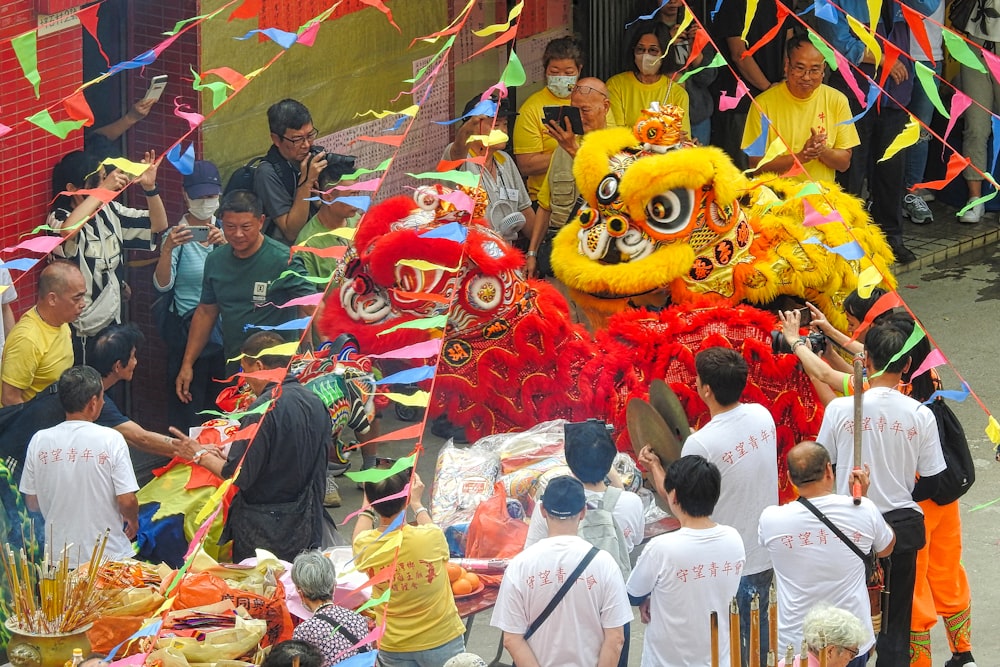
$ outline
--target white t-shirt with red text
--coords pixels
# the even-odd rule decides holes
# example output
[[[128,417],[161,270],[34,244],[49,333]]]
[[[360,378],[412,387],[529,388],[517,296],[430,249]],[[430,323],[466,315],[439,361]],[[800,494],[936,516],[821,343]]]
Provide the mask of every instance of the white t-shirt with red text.
[[[84,421],[72,420],[38,431],[29,443],[20,484],[20,493],[37,496],[40,509],[44,517],[47,540],[54,554],[60,553],[64,545],[73,545],[69,552],[69,567],[75,567],[89,560],[96,542],[106,530],[110,532],[104,555],[111,559],[133,556],[135,552],[123,530],[124,520],[118,508],[117,496],[137,491],[138,487],[126,443],[122,435],[113,429]]]
[[[758,522],[764,508],[778,504],[777,437],[773,418],[764,406],[753,403],[741,403],[736,407],[713,417],[706,425],[688,437],[682,449],[682,455],[700,455],[718,466],[722,477],[720,498],[712,515],[714,521],[735,528],[743,539],[746,551],[746,563],[744,574],[755,574],[769,569],[771,565],[766,550],[756,541]]]
[[[710,667],[711,655],[710,613],[718,612],[720,645],[720,664],[729,665],[729,603],[736,594],[744,568],[745,556],[743,541],[734,528],[718,524],[708,529],[681,528],[675,532],[653,538],[641,553],[629,577],[626,587],[632,597],[650,596],[650,622],[645,629],[641,666],[646,667]]]
[[[869,597],[865,579],[865,563],[835,533],[798,501],[766,509],[760,518],[759,540],[768,551],[773,562],[778,598],[778,641],[780,647],[801,647],[803,618],[811,608],[821,602],[849,611],[858,617],[866,631],[866,640],[859,647],[862,654],[875,645],[875,639],[871,621]],[[892,540],[893,532],[874,504],[868,498],[862,498],[860,506],[855,506],[851,497],[838,494],[829,494],[808,500],[866,554],[874,547],[877,552],[884,550]]]
[[[528,642],[540,665],[573,665],[577,667],[596,667],[605,629],[622,627],[634,618],[619,567],[613,556],[604,551],[598,551],[581,575]],[[556,536],[546,538],[527,548],[511,560],[505,571],[490,624],[507,633],[524,634],[529,626],[541,613],[565,581],[593,546],[578,536]]]

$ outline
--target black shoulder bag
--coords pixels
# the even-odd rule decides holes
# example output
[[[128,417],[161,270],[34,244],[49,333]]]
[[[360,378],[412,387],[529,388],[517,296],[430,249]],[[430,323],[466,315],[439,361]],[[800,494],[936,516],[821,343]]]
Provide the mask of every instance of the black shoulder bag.
[[[581,575],[586,567],[593,559],[600,550],[594,545],[575,569],[569,576],[537,618],[529,625],[524,635],[525,640],[529,639],[547,619],[555,608],[568,592],[573,585]]]
[[[871,552],[866,554],[852,541],[827,517],[806,499],[800,496],[797,500],[819,519],[823,523],[833,531],[835,535],[859,557],[865,565],[866,583],[869,593],[873,625],[877,634],[880,630],[882,610],[882,597],[885,580],[883,568],[873,546]]]

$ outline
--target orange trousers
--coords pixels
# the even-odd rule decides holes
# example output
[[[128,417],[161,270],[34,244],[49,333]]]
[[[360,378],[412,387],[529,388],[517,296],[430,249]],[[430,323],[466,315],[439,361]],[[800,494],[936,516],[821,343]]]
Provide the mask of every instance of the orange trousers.
[[[961,563],[962,550],[961,523],[958,500],[943,507],[929,500],[918,503],[925,515],[926,546],[917,552],[916,575],[911,623],[911,667],[931,667],[930,631],[939,616],[944,618],[950,648],[953,653],[971,651],[971,593],[966,572]]]

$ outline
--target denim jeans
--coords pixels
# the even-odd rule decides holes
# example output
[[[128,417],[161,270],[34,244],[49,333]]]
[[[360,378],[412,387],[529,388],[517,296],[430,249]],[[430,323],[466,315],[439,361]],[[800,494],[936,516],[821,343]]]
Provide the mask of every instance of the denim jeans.
[[[440,667],[451,658],[465,651],[464,637],[460,636],[440,646],[422,651],[406,652],[390,652],[379,650],[376,664],[380,667]]]
[[[922,126],[920,140],[907,151],[904,181],[907,188],[923,181],[930,141],[930,134]],[[915,85],[913,91],[909,108],[910,113],[925,125],[929,127],[934,113],[934,106],[920,85]],[[924,65],[933,69],[939,76],[942,72],[943,63],[940,59],[934,68],[929,61],[919,61]]]
[[[742,576],[737,593],[737,602],[739,606],[741,649],[741,665],[749,665],[750,623],[750,606],[753,595],[757,593],[759,597],[760,635],[760,665],[766,665],[769,648],[769,617],[767,612],[769,603],[770,588],[773,578],[773,569],[768,569],[761,572]]]

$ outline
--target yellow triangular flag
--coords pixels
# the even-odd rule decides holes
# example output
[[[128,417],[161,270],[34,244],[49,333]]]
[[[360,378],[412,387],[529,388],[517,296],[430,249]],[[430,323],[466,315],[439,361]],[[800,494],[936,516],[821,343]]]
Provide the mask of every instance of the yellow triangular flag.
[[[425,391],[417,391],[412,394],[392,393],[383,394],[388,398],[401,404],[410,407],[426,407],[429,403],[429,392]]]
[[[102,163],[106,165],[111,165],[121,171],[134,177],[138,177],[148,169],[149,165],[142,163],[134,162],[124,158],[107,158]]]
[[[850,15],[845,14],[851,29],[864,44],[873,55],[876,67],[881,63],[882,57],[882,51],[872,33],[861,23]]]
[[[457,265],[454,267],[449,267],[418,259],[404,259],[398,261],[397,264],[404,266],[408,266],[419,270],[428,271],[440,270],[445,271],[454,272],[461,268],[461,264]]]
[[[503,32],[510,29],[513,21],[516,18],[522,13],[524,6],[524,0],[520,0],[510,11],[506,23],[491,25],[479,30],[474,30],[473,34],[480,37],[488,36],[499,32]]]
[[[857,286],[857,290],[860,297],[864,299],[870,298],[873,290],[882,280],[882,275],[873,264],[862,271],[858,277]]]
[[[869,15],[868,25],[871,30],[874,31],[881,16],[882,4],[883,4],[882,0],[867,0]]]
[[[878,160],[881,162],[891,159],[897,153],[902,150],[917,143],[920,137],[920,125],[911,115],[908,123],[900,133],[887,148],[884,155]]]
[[[469,143],[474,142],[480,142],[485,146],[490,146],[504,144],[509,140],[509,136],[501,130],[495,128],[491,130],[490,135],[471,135],[468,140]]]
[[[761,165],[769,163],[778,157],[789,152],[786,145],[780,137],[774,139],[770,144],[764,154],[759,163]]]
[[[693,15],[691,11],[686,11],[681,22],[677,27],[667,46],[667,51],[671,47],[678,38],[684,33],[691,23],[693,19]]]
[[[747,0],[746,5],[746,9],[743,29],[741,33],[741,38],[745,43],[747,40],[747,36],[758,6],[758,0]],[[685,12],[686,15],[691,13],[689,12]]]
[[[989,415],[988,423],[985,432],[993,444],[1000,444],[1000,425],[994,417],[995,416]]]
[[[233,479],[225,479],[222,483],[212,494],[196,516],[195,523],[199,524],[203,523],[210,513],[222,502],[222,498],[232,484]]]

